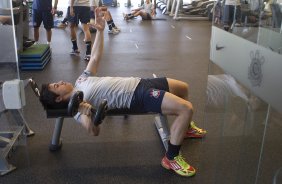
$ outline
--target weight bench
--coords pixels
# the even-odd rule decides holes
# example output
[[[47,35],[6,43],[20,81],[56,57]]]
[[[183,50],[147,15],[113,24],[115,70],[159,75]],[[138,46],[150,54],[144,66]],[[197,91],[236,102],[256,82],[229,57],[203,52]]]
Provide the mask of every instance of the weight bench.
[[[105,105],[105,101],[102,101],[96,112],[95,118],[99,119],[96,121],[103,121],[104,117],[107,116],[120,116],[137,115],[141,115],[156,114],[155,119],[155,125],[158,131],[160,137],[166,151],[168,148],[168,142],[170,138],[170,132],[168,124],[168,121],[166,116],[158,113],[137,113],[128,109],[120,109],[106,110]],[[64,118],[69,118],[76,114],[77,111],[70,110],[70,107],[73,107],[72,100],[72,99],[76,99],[76,97],[71,99],[69,103],[69,107],[65,109],[46,109],[46,112],[47,118],[55,118],[56,120],[51,142],[49,146],[49,150],[52,151],[56,151],[60,150],[62,146],[62,142],[61,138],[60,138],[64,120]],[[30,78],[31,84],[31,86],[37,97],[41,96],[40,95],[39,89],[36,83],[31,79]],[[75,108],[78,108],[79,103],[77,103]]]

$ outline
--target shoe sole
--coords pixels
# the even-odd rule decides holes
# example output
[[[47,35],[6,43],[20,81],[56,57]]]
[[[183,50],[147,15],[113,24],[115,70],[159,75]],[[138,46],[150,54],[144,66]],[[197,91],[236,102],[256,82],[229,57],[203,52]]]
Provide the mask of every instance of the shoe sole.
[[[111,34],[115,35],[119,33],[120,32],[115,32],[117,33],[109,33],[107,34]]]
[[[186,138],[201,138],[205,137],[206,134],[200,135],[187,135],[187,134],[183,137]]]
[[[75,56],[79,56],[79,54],[74,53],[70,53],[70,55]]]
[[[85,57],[84,60],[88,62],[90,61],[90,57]]]
[[[162,167],[168,170],[171,170],[178,175],[185,177],[191,177],[195,175],[196,173],[196,172],[191,175],[182,175],[178,173],[174,170],[172,169],[168,166],[164,164],[163,163],[162,161],[161,163]]]

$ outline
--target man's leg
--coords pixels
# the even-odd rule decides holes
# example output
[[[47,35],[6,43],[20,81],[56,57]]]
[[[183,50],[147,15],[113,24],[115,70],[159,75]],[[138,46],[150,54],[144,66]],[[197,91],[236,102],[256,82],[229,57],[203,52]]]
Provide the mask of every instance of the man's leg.
[[[32,13],[33,19],[34,35],[34,39],[35,43],[37,43],[39,39],[39,28],[42,22],[42,14],[40,13],[43,13],[34,9],[33,10],[33,15]]]
[[[135,16],[134,15],[139,11],[133,10],[132,11],[132,12],[128,14],[125,14],[123,15],[125,20],[133,19]]]
[[[76,35],[76,31],[77,27],[75,23],[71,22],[70,25],[70,36],[72,44],[72,52],[69,54],[75,55],[79,55],[80,52],[78,48]]]
[[[120,29],[117,28],[115,24],[109,11],[108,10],[105,14],[105,19],[107,23],[109,29],[108,33],[111,34],[118,34],[120,30]]]
[[[84,39],[86,47],[86,51],[84,59],[85,61],[89,61],[90,60],[91,48],[91,34],[90,32],[88,23],[90,22],[90,7],[86,6],[77,6],[76,9],[76,11],[78,15],[78,17],[82,25],[82,27],[84,34]]]
[[[34,27],[34,41],[37,42],[38,42],[39,38],[39,27]]]
[[[70,37],[72,44],[72,51],[69,53],[72,55],[76,55],[77,57],[80,53],[79,49],[78,48],[77,42],[76,31],[78,24],[78,17],[76,9],[76,7],[74,7],[74,14],[75,12],[74,16],[72,16],[70,15],[70,11],[67,11],[67,14],[68,20],[70,24]]]
[[[167,79],[169,87],[169,92],[183,99],[188,100],[189,86],[188,84],[182,81],[177,80],[168,78]],[[189,127],[188,131],[185,132],[185,138],[201,138],[205,136],[207,132],[206,130],[199,128],[194,124],[196,123],[192,121],[189,123]]]
[[[89,28],[89,26],[86,22],[86,24],[82,23],[82,27],[84,32],[85,38],[84,37],[86,47],[86,51],[85,55],[84,60],[88,61],[90,60],[91,48],[91,36]]]
[[[48,11],[44,11],[43,13],[42,11],[42,18],[44,26],[44,27],[46,31],[47,44],[49,44],[50,46],[51,42],[52,34],[52,29],[54,26],[54,21],[52,13]]]
[[[163,167],[167,169],[171,169],[178,174],[182,176],[191,176],[195,175],[195,169],[186,162],[180,153],[180,149],[184,138],[185,133],[188,129],[189,124],[186,122],[190,122],[192,119],[193,111],[193,107],[191,103],[171,93],[166,92],[163,99],[161,107],[163,115],[175,115],[176,117],[170,129],[171,136],[168,145],[168,150],[163,158],[161,163]]]
[[[46,29],[47,43],[48,44],[52,43],[51,42],[52,34],[52,30],[50,29]]]

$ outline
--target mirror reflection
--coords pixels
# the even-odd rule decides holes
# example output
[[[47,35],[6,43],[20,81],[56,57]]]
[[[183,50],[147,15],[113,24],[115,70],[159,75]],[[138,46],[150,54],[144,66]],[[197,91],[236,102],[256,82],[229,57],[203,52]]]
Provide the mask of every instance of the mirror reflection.
[[[214,15],[213,24],[214,25],[223,29],[229,32],[237,35],[252,42],[256,43],[265,47],[277,53],[282,54],[282,27],[281,23],[282,15],[282,0],[219,0],[214,4],[213,15]]]

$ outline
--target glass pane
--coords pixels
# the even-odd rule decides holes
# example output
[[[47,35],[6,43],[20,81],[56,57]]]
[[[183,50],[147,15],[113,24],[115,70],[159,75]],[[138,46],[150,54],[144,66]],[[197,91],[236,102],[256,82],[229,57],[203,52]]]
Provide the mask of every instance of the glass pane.
[[[4,82],[2,81],[18,78],[18,71],[17,64],[16,51],[14,41],[14,28],[12,24],[13,20],[12,20],[10,0],[1,0],[0,3],[0,21],[1,19],[0,26],[0,37],[1,43],[5,43],[5,45],[1,44],[0,55],[1,55],[0,60],[0,65],[1,81]]]
[[[252,42],[256,43],[265,47],[277,53],[282,54],[282,27],[281,23],[282,15],[282,0],[263,0],[265,1],[257,0],[218,0],[214,7],[214,14],[213,25],[221,28],[229,32],[244,38]]]
[[[213,135],[204,141],[204,147],[208,148],[213,145],[209,152],[210,158],[213,160],[208,167],[209,171],[203,171],[214,173],[213,180],[217,183],[223,184],[226,183],[272,183],[275,179],[279,181],[281,174],[279,170],[282,166],[282,139],[280,135],[282,128],[281,120],[282,114],[269,107],[269,105],[254,94],[232,76],[226,73],[218,66],[210,61],[207,89],[207,98],[205,118],[205,124],[207,128]]]

